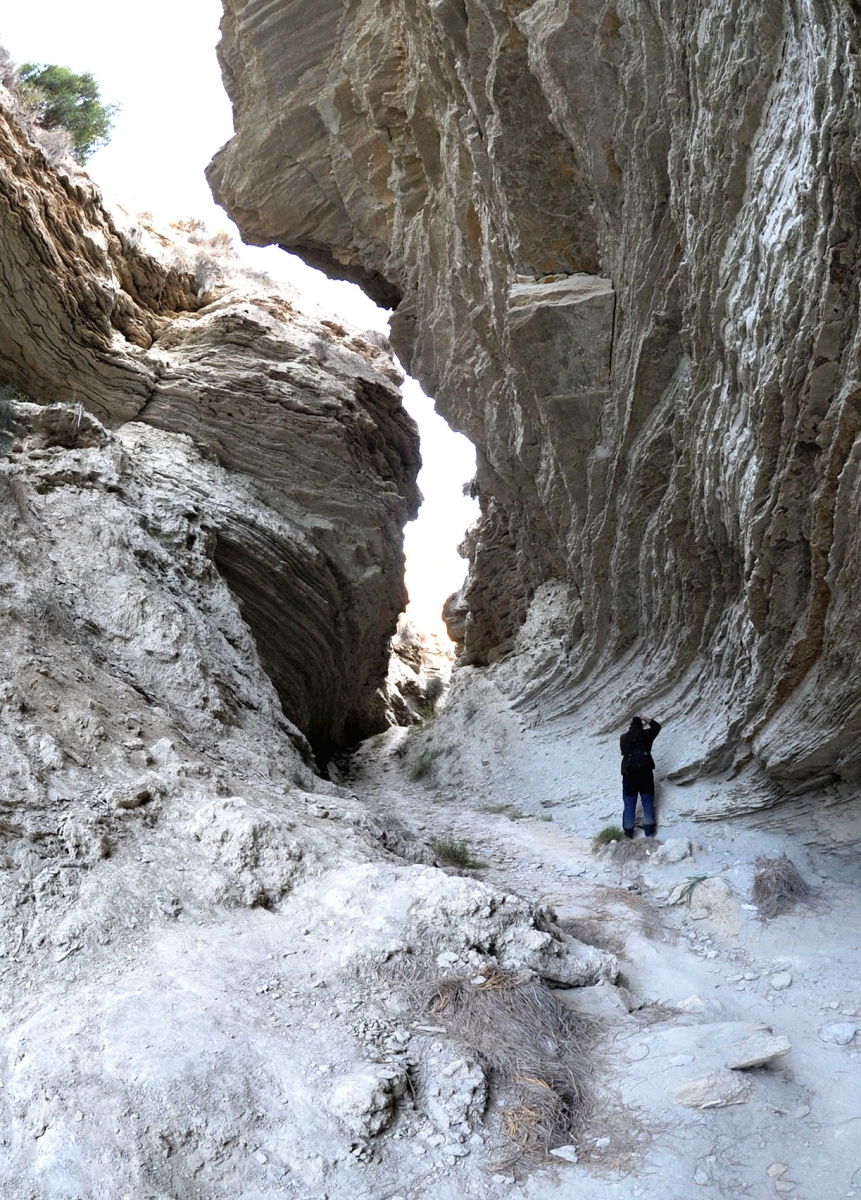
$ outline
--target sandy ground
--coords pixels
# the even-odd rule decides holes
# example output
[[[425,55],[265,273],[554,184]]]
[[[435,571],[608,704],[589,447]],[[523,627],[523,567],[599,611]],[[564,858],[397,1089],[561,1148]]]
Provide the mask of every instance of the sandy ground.
[[[796,802],[754,817],[705,822],[701,819],[745,785],[712,781],[682,787],[668,782],[665,775],[695,752],[696,732],[667,720],[654,749],[658,767],[659,838],[648,843],[638,829],[632,857],[592,849],[592,837],[607,824],[621,824],[618,733],[588,734],[585,718],[551,723],[517,712],[490,672],[461,672],[446,710],[421,731],[394,730],[366,744],[353,760],[349,785],[364,804],[427,840],[462,840],[486,866],[472,874],[539,905],[550,905],[578,936],[618,951],[624,987],[634,994],[634,1011],[626,1011],[625,993],[604,985],[564,993],[571,1006],[598,1015],[607,1035],[598,1049],[603,1079],[615,1095],[603,1117],[613,1129],[613,1151],[602,1154],[600,1121],[596,1124],[593,1160],[539,1167],[524,1181],[488,1180],[489,1191],[534,1197],[635,1197],[676,1200],[697,1196],[795,1197],[808,1200],[861,1195],[861,1036],[841,1046],[821,1040],[820,1031],[831,1025],[861,1026],[861,933],[857,918],[859,882],[851,804],[836,807],[829,820],[810,801]],[[766,1028],[791,1042],[791,1051],[762,1067],[738,1073],[746,1090],[736,1103],[700,1110],[677,1103],[677,1089],[716,1071],[725,1074],[723,1045]],[[763,922],[750,900],[754,859],[786,852],[817,891],[815,903]],[[680,885],[696,879],[688,901],[679,898]],[[658,861],[682,853],[688,841],[692,852],[676,863]],[[620,1140],[634,1155],[618,1154]],[[415,780],[420,760],[427,772]]]

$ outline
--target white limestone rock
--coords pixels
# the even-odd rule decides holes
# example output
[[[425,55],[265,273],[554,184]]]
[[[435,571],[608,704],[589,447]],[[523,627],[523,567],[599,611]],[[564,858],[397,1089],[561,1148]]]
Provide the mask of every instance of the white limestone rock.
[[[709,1074],[687,1082],[675,1088],[673,1094],[675,1101],[682,1106],[704,1110],[746,1103],[753,1095],[753,1084],[749,1077],[726,1071],[714,1071]]]

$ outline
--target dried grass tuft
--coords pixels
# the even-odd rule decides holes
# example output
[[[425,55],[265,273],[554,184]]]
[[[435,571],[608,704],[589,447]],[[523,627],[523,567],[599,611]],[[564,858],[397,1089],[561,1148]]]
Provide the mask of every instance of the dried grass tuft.
[[[799,903],[811,904],[815,895],[815,889],[804,880],[795,865],[784,853],[774,858],[760,856],[754,861],[755,870],[750,899],[756,905],[760,918],[767,920],[790,911]]]
[[[429,844],[438,858],[443,864],[453,867],[465,869],[480,869],[486,867],[487,863],[478,858],[470,841],[466,838],[457,838],[453,831],[449,831],[441,837],[433,837],[429,839]]]
[[[630,862],[636,862],[645,861],[656,847],[656,842],[652,839],[628,839],[624,837],[614,844],[608,842],[605,852],[606,857],[615,863],[624,864]]]
[[[592,841],[592,850],[596,853],[606,846],[612,843],[622,843],[624,836],[624,832],[618,825],[607,825],[600,830],[594,837]]]
[[[513,1158],[546,1153],[553,1147],[577,1141],[593,1108],[590,1084],[592,1065],[589,1051],[596,1039],[592,1022],[566,1008],[543,983],[500,972],[486,972],[483,982],[477,985],[463,978],[445,978],[414,984],[420,1006],[479,1059],[487,1075],[505,1137],[514,1147]]]

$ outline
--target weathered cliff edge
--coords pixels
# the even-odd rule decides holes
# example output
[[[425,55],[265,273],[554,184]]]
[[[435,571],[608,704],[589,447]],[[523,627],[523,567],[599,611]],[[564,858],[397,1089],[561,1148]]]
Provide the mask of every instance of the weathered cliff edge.
[[[467,663],[486,663],[508,650],[538,587],[562,585],[563,602],[541,683],[545,711],[570,709],[600,689],[608,716],[649,699],[665,713],[710,712],[699,769],[727,767],[754,757],[776,778],[798,783],[857,778],[861,764],[858,466],[861,407],[858,373],[859,22],[852,4],[719,1],[709,6],[540,0],[395,0],[385,5],[225,0],[221,56],[238,132],[209,168],[214,192],[252,243],[277,242],[392,305],[394,347],[449,420],[478,446],[482,522],[470,540],[470,580],[450,614]]]
[[[194,246],[173,245],[138,227],[120,227],[85,174],[54,170],[0,104],[0,378],[34,400],[77,404],[114,430],[135,422],[188,437],[215,466],[209,491],[190,479],[189,519],[239,603],[287,716],[319,751],[386,726],[380,689],[387,671],[387,643],[404,604],[402,526],[417,510],[418,434],[400,402],[400,376],[388,352],[363,335],[306,315],[274,286],[246,278],[213,285],[188,257]]]

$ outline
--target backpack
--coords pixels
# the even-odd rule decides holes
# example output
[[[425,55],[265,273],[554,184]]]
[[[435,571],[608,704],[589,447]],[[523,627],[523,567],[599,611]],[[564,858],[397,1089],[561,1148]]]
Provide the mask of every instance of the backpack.
[[[643,743],[635,742],[623,758],[622,769],[622,774],[632,774],[641,772],[651,768],[649,752]]]

